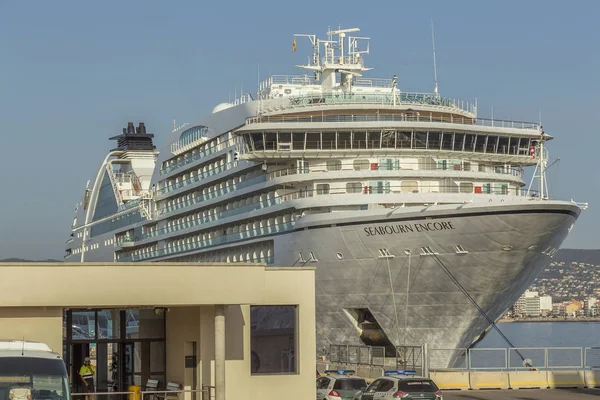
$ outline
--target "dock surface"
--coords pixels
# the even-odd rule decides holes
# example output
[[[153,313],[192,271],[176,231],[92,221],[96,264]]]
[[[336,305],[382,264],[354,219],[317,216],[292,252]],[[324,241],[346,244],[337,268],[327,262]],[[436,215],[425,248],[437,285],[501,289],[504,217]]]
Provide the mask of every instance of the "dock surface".
[[[551,400],[559,400],[600,399],[600,388],[584,388],[574,389],[530,389],[508,390],[493,390],[443,391],[443,396],[444,400],[456,400],[460,399],[471,400]]]

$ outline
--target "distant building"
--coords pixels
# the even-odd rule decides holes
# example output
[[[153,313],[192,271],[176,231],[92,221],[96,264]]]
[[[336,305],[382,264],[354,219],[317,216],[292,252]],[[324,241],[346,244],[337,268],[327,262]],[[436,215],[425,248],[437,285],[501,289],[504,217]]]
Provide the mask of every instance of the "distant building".
[[[580,301],[572,301],[565,307],[567,316],[574,317],[578,315],[583,308],[583,303]]]
[[[541,313],[547,315],[551,314],[553,310],[553,306],[552,297],[550,296],[540,296],[540,307]]]
[[[553,317],[558,318],[565,318],[566,316],[566,310],[564,305],[560,303],[555,303],[557,304],[553,304],[552,315]]]
[[[518,315],[530,317],[541,316],[541,303],[538,291],[526,291],[518,300],[515,306],[515,311]],[[550,311],[552,302],[550,297]]]
[[[584,300],[584,305],[583,307],[585,316],[593,317],[596,316],[597,307],[595,306],[600,302],[594,297],[589,297]]]

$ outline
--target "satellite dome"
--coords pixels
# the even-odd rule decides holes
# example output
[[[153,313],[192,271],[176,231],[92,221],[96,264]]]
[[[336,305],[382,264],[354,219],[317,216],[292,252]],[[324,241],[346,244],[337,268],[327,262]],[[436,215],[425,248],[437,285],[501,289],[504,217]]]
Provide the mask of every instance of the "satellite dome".
[[[221,111],[231,107],[234,105],[230,103],[221,103],[214,107],[213,111],[212,109],[212,114],[214,114]]]

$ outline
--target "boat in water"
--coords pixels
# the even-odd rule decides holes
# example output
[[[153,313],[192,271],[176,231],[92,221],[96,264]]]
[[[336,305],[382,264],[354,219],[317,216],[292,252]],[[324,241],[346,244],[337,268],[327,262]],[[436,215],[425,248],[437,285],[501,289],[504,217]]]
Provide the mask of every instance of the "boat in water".
[[[478,118],[477,104],[440,96],[436,82],[432,93],[415,93],[399,90],[396,75],[388,79],[369,78],[364,57],[369,53],[368,38],[356,36],[357,28],[329,31],[325,41],[314,35],[295,35],[310,40],[312,53],[299,76],[274,75],[259,84],[257,96],[244,95],[233,102],[222,103],[195,122],[175,127],[158,151],[144,124],[129,123],[121,135],[112,137],[119,145],[109,152],[88,184],[76,209],[65,257],[66,261],[146,262],[161,261],[200,262],[255,262],[275,266],[316,266],[317,341],[319,354],[331,344],[395,346],[426,343],[437,349],[467,348],[516,301],[555,254],[586,204],[549,199],[545,177],[548,158],[545,143],[552,138],[536,123]],[[524,183],[524,168],[534,168],[532,184]]]

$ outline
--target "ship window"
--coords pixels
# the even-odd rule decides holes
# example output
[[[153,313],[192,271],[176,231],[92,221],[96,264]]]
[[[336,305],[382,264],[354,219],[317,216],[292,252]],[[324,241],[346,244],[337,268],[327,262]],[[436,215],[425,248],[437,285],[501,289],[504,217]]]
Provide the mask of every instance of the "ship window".
[[[317,195],[327,195],[329,194],[330,186],[329,184],[318,184],[316,185]]]
[[[336,147],[336,136],[335,132],[323,132],[322,135],[322,149],[335,149]]]
[[[353,162],[353,166],[355,171],[365,170],[369,170],[370,168],[370,163],[368,159],[355,159]]]
[[[366,132],[354,131],[352,133],[352,145],[353,149],[362,149],[366,148]]]
[[[296,150],[304,150],[305,134],[304,132],[295,132],[292,134],[293,142],[293,149]]]
[[[426,148],[427,136],[427,132],[414,132],[414,139],[413,148],[424,149]]]
[[[340,149],[350,149],[351,147],[351,133],[349,132],[338,132],[337,143],[338,143],[337,148]]]
[[[514,155],[518,154],[519,142],[519,138],[511,137],[510,140],[509,149],[509,153],[513,155]]]
[[[460,185],[460,193],[473,193],[473,183],[469,182],[461,182]]]
[[[469,152],[470,152],[474,151],[475,137],[475,135],[471,134],[465,134],[464,147],[464,151]]]
[[[397,148],[411,148],[411,132],[397,132]]]
[[[453,147],[454,151],[463,151],[463,147],[465,136],[465,134],[461,133],[455,133],[454,136],[454,145]]]
[[[441,136],[442,136],[440,132],[429,132],[428,141],[428,149],[435,150],[439,150],[441,145]]]
[[[362,191],[362,183],[360,182],[350,182],[346,183],[346,192],[349,193],[361,193]]]
[[[486,153],[496,153],[498,140],[499,139],[498,136],[488,136],[487,144]]]
[[[306,149],[320,149],[321,147],[321,133],[319,132],[307,132],[306,137]]]
[[[178,141],[179,145],[184,146],[193,142],[203,137],[205,137],[208,131],[208,128],[204,126],[198,126],[191,128],[184,131],[181,134]]]
[[[503,154],[508,154],[509,152],[508,146],[509,142],[509,138],[505,137],[499,137],[498,144],[497,152]]]
[[[277,146],[276,147],[277,141],[277,134],[275,133],[265,133],[265,150],[276,150]]]
[[[291,132],[280,132],[278,133],[279,137],[279,142],[282,142],[287,143],[291,142]]]
[[[485,152],[486,136],[487,135],[478,135],[476,136],[475,147],[475,151],[478,152]]]
[[[368,142],[367,147],[369,148],[373,148],[377,149],[381,147],[380,141],[381,137],[381,131],[375,131],[377,132],[370,131],[372,132],[368,132]]]
[[[254,133],[252,134],[251,134],[254,150],[264,150],[264,146],[263,135],[262,133]]]
[[[442,149],[445,150],[453,150],[453,132],[444,132],[443,134],[442,145]]]
[[[342,161],[340,160],[327,160],[327,170],[330,171],[340,171],[342,168]]]

